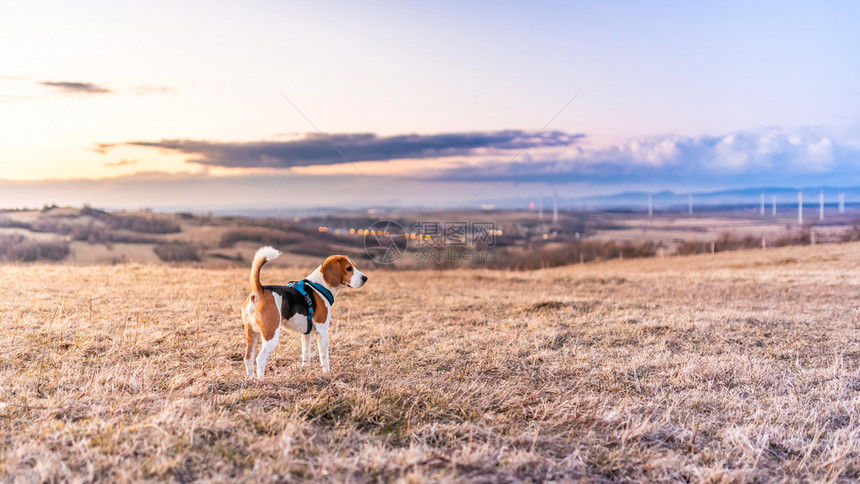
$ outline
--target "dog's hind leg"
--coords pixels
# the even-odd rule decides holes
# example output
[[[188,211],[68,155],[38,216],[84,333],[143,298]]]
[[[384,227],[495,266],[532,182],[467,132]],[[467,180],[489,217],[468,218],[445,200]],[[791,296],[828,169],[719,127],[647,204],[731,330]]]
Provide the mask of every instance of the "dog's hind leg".
[[[252,329],[251,325],[246,323],[245,325],[246,335],[246,349],[244,358],[244,362],[246,366],[246,374],[248,378],[254,378],[254,361],[253,356],[255,355],[257,344],[260,339],[260,334],[256,332]]]
[[[274,332],[273,337],[269,340],[264,339],[261,350],[256,359],[257,367],[257,377],[261,379],[264,377],[267,360],[273,352],[278,343],[279,338],[280,328],[278,327]]]

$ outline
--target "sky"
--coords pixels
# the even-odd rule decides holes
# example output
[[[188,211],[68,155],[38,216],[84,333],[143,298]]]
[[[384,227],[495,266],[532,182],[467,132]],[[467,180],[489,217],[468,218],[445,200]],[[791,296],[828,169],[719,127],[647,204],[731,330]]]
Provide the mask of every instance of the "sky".
[[[860,16],[860,3],[846,2],[149,2],[0,2],[0,204],[2,207],[87,203],[108,208],[333,206],[469,205],[508,197],[525,198],[550,190],[571,198],[635,189],[687,191],[761,186],[860,185],[860,99],[855,88],[860,75],[860,31],[853,25]]]

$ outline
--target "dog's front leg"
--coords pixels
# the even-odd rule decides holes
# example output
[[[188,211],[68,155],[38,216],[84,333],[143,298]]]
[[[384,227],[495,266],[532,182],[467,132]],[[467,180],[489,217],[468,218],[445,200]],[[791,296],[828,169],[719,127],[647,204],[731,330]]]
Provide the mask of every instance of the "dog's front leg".
[[[302,368],[306,367],[310,364],[311,360],[311,334],[301,334],[302,358]]]
[[[323,325],[315,325],[318,338],[317,342],[319,355],[323,373],[328,373],[330,369],[328,349],[329,340],[328,327],[328,323]]]

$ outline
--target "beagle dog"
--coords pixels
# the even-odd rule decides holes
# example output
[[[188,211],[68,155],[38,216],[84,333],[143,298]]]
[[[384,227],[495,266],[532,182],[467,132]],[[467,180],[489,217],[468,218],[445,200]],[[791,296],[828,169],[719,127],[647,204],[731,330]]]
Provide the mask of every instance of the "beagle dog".
[[[301,333],[302,349],[302,367],[308,366],[311,360],[310,349],[312,335],[316,335],[319,355],[323,373],[330,371],[328,350],[331,303],[343,287],[358,288],[365,284],[368,277],[357,269],[349,257],[341,255],[330,256],[304,280],[304,295],[291,286],[263,286],[260,282],[260,270],[265,263],[278,257],[281,252],[269,246],[258,249],[255,255],[250,272],[250,295],[241,307],[247,345],[244,360],[248,378],[254,378],[254,363],[252,359],[258,343],[262,339],[262,347],[256,358],[256,378],[263,378],[267,362],[277,345],[281,328]],[[307,302],[312,302],[311,308]]]

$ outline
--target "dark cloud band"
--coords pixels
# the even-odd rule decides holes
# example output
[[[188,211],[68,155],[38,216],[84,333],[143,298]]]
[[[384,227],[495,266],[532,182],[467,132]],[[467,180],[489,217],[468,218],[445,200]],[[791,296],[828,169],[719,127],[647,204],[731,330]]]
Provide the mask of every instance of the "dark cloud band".
[[[93,83],[81,82],[59,81],[44,81],[39,83],[40,85],[53,88],[65,93],[92,94],[106,94],[114,91],[111,90]]]
[[[609,147],[591,147],[581,142],[584,135],[553,132],[537,134],[521,131],[506,131],[425,135],[378,136],[373,134],[318,134],[291,141],[229,142],[190,140],[134,141],[121,144],[168,150],[188,155],[190,161],[201,165],[240,168],[285,168],[337,164],[350,162],[427,159],[450,156],[490,161],[429,169],[420,176],[403,176],[399,179],[475,183],[498,182],[559,184],[585,182],[603,184],[626,183],[652,183],[745,185],[749,183],[804,183],[812,179],[824,181],[854,176],[860,165],[860,140],[855,131],[813,127],[792,129],[774,128],[736,132],[721,136],[690,136],[670,135],[632,139]],[[512,153],[533,148],[550,148],[523,153],[511,163]],[[115,145],[101,144],[92,148],[104,153]]]
[[[286,168],[306,166],[339,164],[347,162],[382,161],[401,159],[422,159],[449,156],[468,156],[477,154],[542,147],[558,147],[571,145],[585,135],[550,132],[537,134],[512,130],[508,131],[422,135],[378,136],[374,134],[313,134],[301,139],[288,141],[224,142],[179,139],[155,141],[134,141],[121,144],[126,145],[164,149],[190,155],[189,161],[210,166],[238,168]],[[104,150],[116,145],[100,144],[95,149]]]

